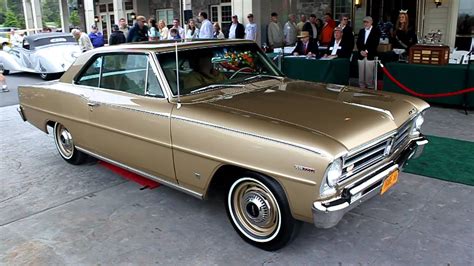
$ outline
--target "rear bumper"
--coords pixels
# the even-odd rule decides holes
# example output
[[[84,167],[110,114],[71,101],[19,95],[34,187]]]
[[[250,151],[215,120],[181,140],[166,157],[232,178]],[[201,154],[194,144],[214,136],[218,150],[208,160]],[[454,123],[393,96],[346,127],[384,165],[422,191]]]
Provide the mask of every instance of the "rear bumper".
[[[392,162],[381,167],[369,174],[360,182],[349,188],[345,188],[340,198],[327,201],[318,201],[314,202],[312,208],[314,225],[319,228],[330,228],[335,226],[343,218],[344,214],[371,198],[379,194],[380,194],[383,183],[390,174],[399,169],[401,170],[408,160],[413,157],[418,157],[422,153],[424,146],[429,141],[423,136],[420,137],[412,141]]]

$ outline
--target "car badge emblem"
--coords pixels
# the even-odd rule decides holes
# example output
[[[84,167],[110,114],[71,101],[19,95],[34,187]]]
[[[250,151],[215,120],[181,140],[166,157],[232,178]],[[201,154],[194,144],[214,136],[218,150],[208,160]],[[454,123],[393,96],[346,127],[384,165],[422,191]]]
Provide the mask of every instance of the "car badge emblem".
[[[300,165],[294,165],[295,169],[302,171],[308,172],[311,173],[315,173],[315,169],[308,167]]]

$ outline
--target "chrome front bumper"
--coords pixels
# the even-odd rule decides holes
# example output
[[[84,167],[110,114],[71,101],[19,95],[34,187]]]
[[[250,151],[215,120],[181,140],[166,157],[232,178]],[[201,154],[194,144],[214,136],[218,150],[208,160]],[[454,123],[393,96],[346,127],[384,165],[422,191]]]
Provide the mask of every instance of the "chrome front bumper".
[[[354,186],[344,189],[340,197],[327,201],[318,201],[314,202],[312,208],[314,225],[319,228],[331,228],[338,224],[344,215],[346,213],[367,200],[379,194],[380,194],[382,186],[386,178],[392,173],[397,170],[401,170],[408,160],[413,157],[415,158],[422,154],[424,146],[429,141],[423,136],[420,137],[412,141],[392,162],[381,167],[364,178],[362,178],[363,181],[355,184]]]

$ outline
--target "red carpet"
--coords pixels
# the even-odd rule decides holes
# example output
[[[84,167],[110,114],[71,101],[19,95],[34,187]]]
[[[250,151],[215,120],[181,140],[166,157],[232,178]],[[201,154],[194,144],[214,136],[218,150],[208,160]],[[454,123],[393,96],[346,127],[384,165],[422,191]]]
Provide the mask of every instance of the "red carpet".
[[[127,179],[137,183],[147,188],[152,189],[159,187],[160,185],[158,182],[151,180],[131,172],[124,169],[108,163],[107,162],[99,161],[99,164],[117,174]]]

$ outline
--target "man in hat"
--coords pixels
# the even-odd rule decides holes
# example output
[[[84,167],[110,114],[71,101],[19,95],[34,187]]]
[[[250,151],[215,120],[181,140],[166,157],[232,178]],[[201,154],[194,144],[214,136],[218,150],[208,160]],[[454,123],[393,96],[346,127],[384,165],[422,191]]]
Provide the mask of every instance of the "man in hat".
[[[98,31],[98,29],[97,25],[93,24],[91,27],[91,31],[89,34],[89,38],[94,48],[96,48],[104,46],[104,38],[101,32]]]
[[[370,16],[366,16],[363,20],[364,24],[364,28],[359,31],[358,40],[357,38],[358,59],[359,81],[359,86],[362,88],[374,88],[374,79],[375,63],[374,59],[377,54],[377,48],[379,44],[380,32],[377,27],[373,27],[373,20]]]
[[[120,29],[118,25],[114,24],[113,26],[112,24],[112,32],[109,39],[109,45],[114,45],[124,43],[126,42],[126,38],[124,34]]]
[[[302,31],[300,35],[297,36],[298,40],[297,44],[293,52],[292,51],[293,55],[305,55],[309,57],[317,57],[318,55],[318,44],[311,38],[310,33],[306,31]]]
[[[352,50],[349,43],[349,46],[344,40],[343,35],[344,35],[343,31],[341,27],[336,27],[334,30],[334,38],[330,43],[328,46],[327,50],[325,51],[324,58],[337,58],[335,57],[344,58],[350,58]]]
[[[148,27],[145,25],[146,19],[144,16],[140,16],[136,17],[136,22],[134,26],[129,30],[129,33],[127,37],[127,42],[135,42],[148,41]]]

